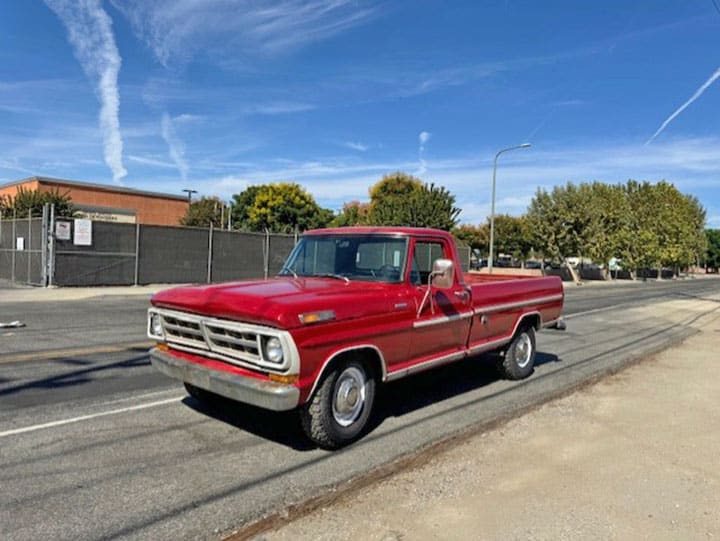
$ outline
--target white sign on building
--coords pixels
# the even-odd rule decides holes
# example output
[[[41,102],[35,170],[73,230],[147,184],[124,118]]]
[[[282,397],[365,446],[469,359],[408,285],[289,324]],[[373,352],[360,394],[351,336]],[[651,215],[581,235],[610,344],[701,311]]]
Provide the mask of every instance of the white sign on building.
[[[82,246],[92,246],[92,221],[85,219],[74,219],[74,240],[72,244]]]

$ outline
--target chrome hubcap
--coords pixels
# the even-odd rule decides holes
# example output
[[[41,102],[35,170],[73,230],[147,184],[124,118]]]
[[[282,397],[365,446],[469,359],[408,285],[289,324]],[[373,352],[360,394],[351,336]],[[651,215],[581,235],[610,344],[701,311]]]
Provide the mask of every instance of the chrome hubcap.
[[[335,384],[333,399],[332,410],[333,416],[336,422],[342,426],[347,427],[356,421],[359,417],[362,411],[366,395],[366,389],[367,381],[364,373],[359,369],[355,367],[349,367],[342,372]]]
[[[514,349],[514,361],[519,368],[524,368],[529,364],[532,353],[532,344],[530,338],[526,333],[522,333],[519,337]]]

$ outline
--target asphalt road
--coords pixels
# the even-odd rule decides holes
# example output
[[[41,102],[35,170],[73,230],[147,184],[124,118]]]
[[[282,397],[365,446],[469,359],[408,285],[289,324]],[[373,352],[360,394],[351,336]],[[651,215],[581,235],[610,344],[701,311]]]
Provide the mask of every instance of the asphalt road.
[[[143,349],[64,355],[52,360],[6,362],[19,353],[51,355],[48,350],[80,347],[108,351],[114,346],[144,340],[144,314],[148,299],[104,298],[48,304],[2,304],[0,321],[11,313],[26,320],[27,327],[0,336],[0,526],[1,539],[215,539],[258,517],[322,492],[424,447],[437,440],[533,407],[547,398],[692,334],[702,315],[720,311],[720,280],[703,280],[570,288],[567,296],[568,332],[542,332],[538,338],[538,367],[532,377],[519,383],[498,380],[489,364],[477,358],[384,387],[370,434],[342,452],[330,453],[313,448],[303,439],[293,414],[274,414],[224,401],[207,408],[184,395],[182,387],[152,371]]]
[[[5,359],[31,353],[41,353],[51,355],[59,350],[72,349],[91,349],[106,346],[130,345],[147,341],[146,332],[146,312],[149,305],[149,294],[137,296],[102,296],[85,299],[42,302],[1,302],[0,307],[0,322],[20,321],[26,326],[19,329],[0,329],[0,363]]]

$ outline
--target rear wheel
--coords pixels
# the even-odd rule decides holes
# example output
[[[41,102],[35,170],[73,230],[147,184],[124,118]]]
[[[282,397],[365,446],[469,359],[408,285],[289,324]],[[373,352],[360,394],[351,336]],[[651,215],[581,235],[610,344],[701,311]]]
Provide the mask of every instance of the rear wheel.
[[[375,392],[375,380],[362,363],[356,360],[336,367],[324,378],[311,400],[300,409],[300,416],[303,429],[307,436],[320,447],[328,449],[336,449],[355,441],[362,433],[365,428],[373,407]]]
[[[535,329],[531,326],[524,326],[515,335],[503,355],[499,358],[498,365],[499,371],[506,379],[517,380],[526,378],[533,372],[536,350]]]

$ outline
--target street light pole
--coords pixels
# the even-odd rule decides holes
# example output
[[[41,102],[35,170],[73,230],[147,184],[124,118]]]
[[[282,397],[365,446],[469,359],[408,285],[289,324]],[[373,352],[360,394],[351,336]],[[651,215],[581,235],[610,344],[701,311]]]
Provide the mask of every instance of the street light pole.
[[[490,225],[490,240],[488,264],[488,271],[491,275],[493,271],[494,255],[494,228],[495,210],[496,188],[496,175],[498,158],[502,153],[517,149],[529,148],[532,145],[528,143],[523,144],[503,149],[497,152],[494,159],[491,206]]]
[[[197,190],[191,189],[183,189],[182,191],[187,193],[188,201],[188,203],[191,203],[192,199],[192,194],[197,193],[198,193]]]

